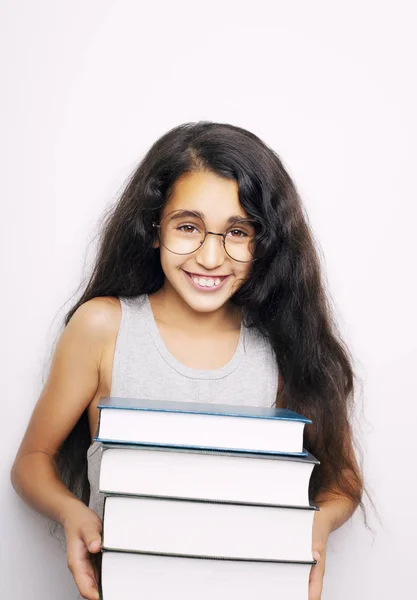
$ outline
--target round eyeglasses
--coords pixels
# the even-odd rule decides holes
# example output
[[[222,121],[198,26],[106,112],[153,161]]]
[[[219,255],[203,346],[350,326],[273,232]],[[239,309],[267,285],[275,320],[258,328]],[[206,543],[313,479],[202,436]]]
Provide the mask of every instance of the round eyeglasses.
[[[175,254],[182,255],[192,254],[202,247],[208,234],[222,237],[224,249],[230,258],[239,262],[252,262],[256,260],[254,256],[256,235],[260,224],[252,219],[244,219],[236,221],[223,233],[219,233],[208,231],[202,218],[192,211],[176,210],[166,215],[159,223],[152,223],[153,227],[159,229],[159,241],[166,249]]]

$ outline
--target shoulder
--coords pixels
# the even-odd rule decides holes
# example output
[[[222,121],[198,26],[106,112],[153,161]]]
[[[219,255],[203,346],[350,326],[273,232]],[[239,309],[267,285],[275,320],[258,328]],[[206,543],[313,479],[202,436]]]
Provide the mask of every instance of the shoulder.
[[[96,297],[82,304],[74,313],[67,326],[67,330],[96,342],[105,342],[112,338],[116,335],[120,325],[121,315],[121,306],[118,297]]]

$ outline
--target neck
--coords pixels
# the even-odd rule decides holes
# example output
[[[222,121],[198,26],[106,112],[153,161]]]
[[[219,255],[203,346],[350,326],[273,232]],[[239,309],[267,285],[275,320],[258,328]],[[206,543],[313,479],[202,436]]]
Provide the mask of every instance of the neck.
[[[163,287],[149,297],[153,313],[156,320],[173,328],[184,330],[191,332],[208,333],[229,331],[240,328],[241,318],[241,314],[239,308],[228,302],[215,311],[207,312],[202,312],[196,311],[185,302],[177,293],[166,281]]]

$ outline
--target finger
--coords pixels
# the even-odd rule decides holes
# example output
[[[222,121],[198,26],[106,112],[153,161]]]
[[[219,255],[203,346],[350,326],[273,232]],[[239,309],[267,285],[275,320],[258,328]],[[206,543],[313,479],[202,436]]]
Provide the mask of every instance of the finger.
[[[95,581],[90,578],[86,576],[81,576],[83,575],[78,576],[74,575],[74,580],[76,584],[80,594],[83,599],[88,600],[99,600],[99,596],[98,587]]]
[[[89,528],[91,529],[86,529],[82,531],[82,538],[86,546],[91,553],[98,553],[101,549],[101,535],[99,531],[93,528]]]
[[[91,558],[86,548],[84,543],[80,538],[69,543],[67,548],[68,562],[68,566],[73,576],[82,597],[88,600],[97,600],[99,597],[97,580],[91,560]]]
[[[321,598],[322,586],[320,581],[311,581],[309,585],[309,591],[308,600],[321,600]]]
[[[320,600],[322,591],[323,578],[324,570],[324,566],[318,563],[312,567],[310,571],[309,586],[309,600]]]
[[[321,559],[321,553],[316,549],[314,549],[312,553],[313,555],[314,561],[315,559],[318,563]]]
[[[80,576],[81,577],[74,576],[74,580],[76,584],[80,594],[83,599],[88,600],[99,600],[99,594],[97,584],[90,579],[89,578]]]
[[[75,582],[82,597],[88,600],[98,600],[99,596],[98,591],[98,586],[92,565],[83,564],[82,562],[76,562],[76,561],[69,566]]]

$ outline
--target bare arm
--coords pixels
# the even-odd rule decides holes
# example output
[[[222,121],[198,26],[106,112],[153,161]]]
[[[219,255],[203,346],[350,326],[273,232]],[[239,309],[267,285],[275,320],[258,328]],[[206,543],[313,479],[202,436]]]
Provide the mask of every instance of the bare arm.
[[[55,458],[62,444],[99,389],[101,356],[108,331],[109,308],[105,298],[90,300],[78,309],[61,335],[54,354],[48,379],[34,410],[11,471],[12,484],[20,496],[36,509],[64,526],[67,542],[68,563],[81,593],[85,598],[97,598],[94,577],[87,550],[97,552],[101,545],[101,523],[97,515],[68,490],[59,477],[56,467]]]
[[[326,548],[329,535],[348,521],[359,505],[348,497],[336,485],[330,490],[324,490],[319,493],[315,500],[320,509],[315,513],[313,527],[312,541],[313,557],[319,562],[311,569],[309,592],[309,600],[320,600],[325,569]],[[351,441],[348,437],[345,442],[345,451],[349,453],[355,468],[355,473],[347,472],[346,476],[350,479],[351,483],[361,495],[363,488],[363,482],[359,466],[355,458]]]
[[[63,523],[66,511],[79,501],[69,491],[60,480],[55,467],[55,459],[60,447],[97,391],[99,380],[99,371],[101,348],[100,329],[99,324],[100,318],[94,305],[87,303],[77,311],[60,337],[53,359],[48,379],[37,403],[19,449],[11,472],[12,482],[17,492],[35,508],[53,519]]]
[[[317,503],[320,509],[319,513],[317,513],[317,522],[321,524],[321,528],[326,539],[330,533],[342,526],[354,513],[357,507],[350,498],[341,495],[338,497],[333,496],[328,498],[324,497],[319,501]]]

